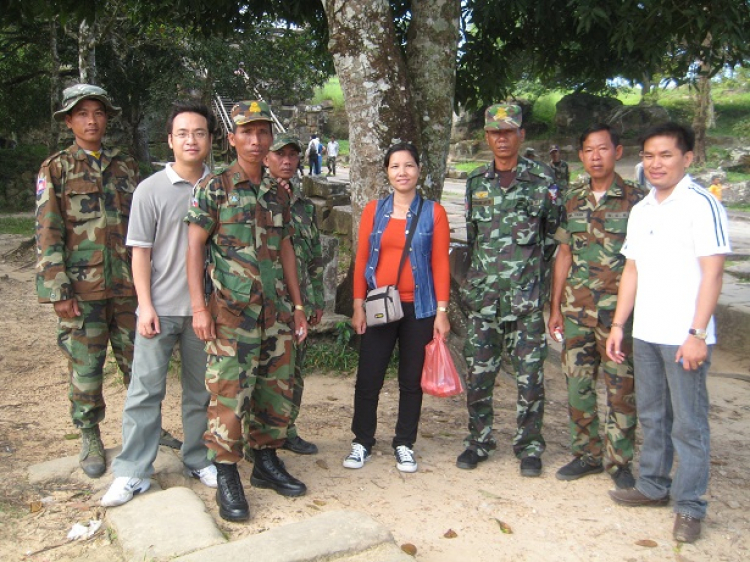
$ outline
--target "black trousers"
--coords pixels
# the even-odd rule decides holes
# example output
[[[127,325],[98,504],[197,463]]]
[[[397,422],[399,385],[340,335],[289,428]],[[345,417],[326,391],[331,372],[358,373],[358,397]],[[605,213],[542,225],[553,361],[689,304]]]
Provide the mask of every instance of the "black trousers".
[[[355,436],[354,442],[361,444],[370,451],[376,442],[378,398],[384,382],[386,370],[397,340],[399,344],[399,401],[398,418],[392,446],[406,445],[411,448],[416,440],[422,401],[421,376],[425,353],[425,347],[433,338],[434,315],[420,320],[415,317],[414,303],[403,303],[404,317],[399,321],[376,327],[368,327],[362,336],[355,390],[352,430]]]

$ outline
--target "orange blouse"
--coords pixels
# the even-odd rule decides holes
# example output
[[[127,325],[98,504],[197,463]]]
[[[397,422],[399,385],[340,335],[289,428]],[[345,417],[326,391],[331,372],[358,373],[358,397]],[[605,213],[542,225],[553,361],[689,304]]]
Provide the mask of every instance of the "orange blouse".
[[[450,232],[447,215],[444,208],[435,202],[433,217],[434,221],[431,262],[433,280],[437,301],[449,301],[450,293],[450,275],[449,254]],[[395,284],[406,238],[406,219],[395,219],[391,217],[381,239],[380,255],[375,273],[379,286],[391,285]],[[373,225],[377,201],[370,201],[364,209],[361,217],[357,251],[355,263],[353,295],[355,299],[365,299],[367,292],[367,283],[365,277],[365,269],[370,251],[369,240]],[[408,257],[402,270],[398,286],[400,297],[403,302],[414,302],[414,279]]]

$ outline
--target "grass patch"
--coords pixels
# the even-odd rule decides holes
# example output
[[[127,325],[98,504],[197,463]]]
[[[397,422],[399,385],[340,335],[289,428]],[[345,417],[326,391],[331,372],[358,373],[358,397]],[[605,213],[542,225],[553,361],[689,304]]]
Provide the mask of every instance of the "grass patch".
[[[34,235],[35,231],[35,219],[30,217],[13,217],[0,215],[0,234],[16,234],[25,235],[30,237]]]
[[[546,123],[549,125],[553,125],[556,112],[556,105],[567,93],[558,90],[554,90],[539,97],[535,102],[533,108],[533,121],[537,122]]]
[[[338,77],[334,76],[325,83],[322,87],[315,90],[312,100],[313,104],[318,104],[325,100],[331,100],[335,109],[344,109],[344,101],[343,92]]]
[[[750,213],[750,205],[746,204],[731,203],[726,205],[727,208],[735,211],[746,212]]]
[[[355,373],[358,365],[359,353],[354,344],[356,335],[349,321],[343,321],[336,324],[336,336],[320,336],[311,339],[308,345],[305,360],[305,368],[328,374],[350,375]],[[398,369],[398,345],[392,355],[386,373],[387,378],[396,376]]]
[[[727,183],[738,183],[743,182],[750,181],[750,173],[734,172],[727,172],[726,177],[727,175]]]
[[[458,162],[451,164],[457,171],[469,173],[476,169],[478,166],[483,166],[487,162],[469,161],[464,162]]]

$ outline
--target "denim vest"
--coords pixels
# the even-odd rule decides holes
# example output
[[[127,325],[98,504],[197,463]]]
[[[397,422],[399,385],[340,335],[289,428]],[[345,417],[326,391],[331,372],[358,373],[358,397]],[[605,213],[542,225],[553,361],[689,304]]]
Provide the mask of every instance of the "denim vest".
[[[432,269],[432,255],[434,220],[434,201],[424,199],[420,217],[411,244],[408,261],[404,265],[405,269],[410,263],[415,284],[414,295],[415,314],[418,319],[434,316],[437,311],[437,306]],[[379,252],[382,235],[386,228],[393,210],[393,194],[378,201],[373,223],[373,228],[369,238],[369,245],[370,251],[365,270],[365,276],[369,290],[378,286],[375,274],[379,257]],[[407,213],[407,222],[405,235],[407,236],[413,219],[416,214],[421,196],[417,193]]]

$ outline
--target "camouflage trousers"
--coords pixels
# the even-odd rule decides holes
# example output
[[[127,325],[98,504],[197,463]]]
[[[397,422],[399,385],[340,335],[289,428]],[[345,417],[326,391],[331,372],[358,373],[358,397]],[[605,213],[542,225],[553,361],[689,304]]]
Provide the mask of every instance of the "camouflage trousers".
[[[509,356],[515,375],[517,386],[517,398],[516,413],[517,429],[512,441],[514,454],[519,458],[542,455],[546,445],[542,435],[544,408],[544,385],[543,364],[547,354],[544,319],[541,311],[536,311],[514,321],[502,322],[473,313],[469,313],[467,330],[468,334],[464,350],[468,366],[467,381],[467,404],[469,415],[469,435],[464,442],[465,446],[489,452],[497,447],[492,435],[494,415],[493,404],[493,394],[496,377],[501,365],[504,351]]]
[[[58,318],[58,328],[57,333],[58,345],[69,360],[70,382],[68,395],[71,403],[71,415],[74,425],[79,428],[90,428],[101,422],[105,416],[105,403],[102,391],[103,383],[103,370],[107,352],[107,345],[110,343],[125,385],[129,384],[133,359],[136,319],[137,298],[133,297],[123,297],[92,301],[77,301],[81,315],[71,319]]]
[[[207,412],[208,428],[205,436],[209,460],[221,463],[236,463],[242,458],[243,442],[253,449],[280,447],[285,441],[291,413],[295,356],[292,330],[288,324],[281,322],[263,322],[263,314],[257,322],[241,314],[239,328],[216,323],[217,339],[207,344],[206,386],[211,396]]]
[[[294,381],[292,403],[289,426],[287,432],[287,438],[293,438],[297,436],[296,420],[300,411],[302,396],[304,389],[304,379],[303,370],[307,348],[307,342],[306,340],[297,346],[294,373]]]
[[[606,469],[611,472],[630,463],[633,457],[637,418],[636,413],[631,331],[626,328],[623,346],[627,353],[625,361],[619,365],[606,356],[606,342],[610,329],[599,323],[593,328],[577,324],[566,318],[564,325],[565,342],[562,363],[567,382],[572,452],[575,457],[585,456],[595,461],[603,461]],[[604,417],[605,451],[602,450],[602,439],[599,433],[599,418],[597,410],[596,383],[599,366],[605,382],[607,411]]]

